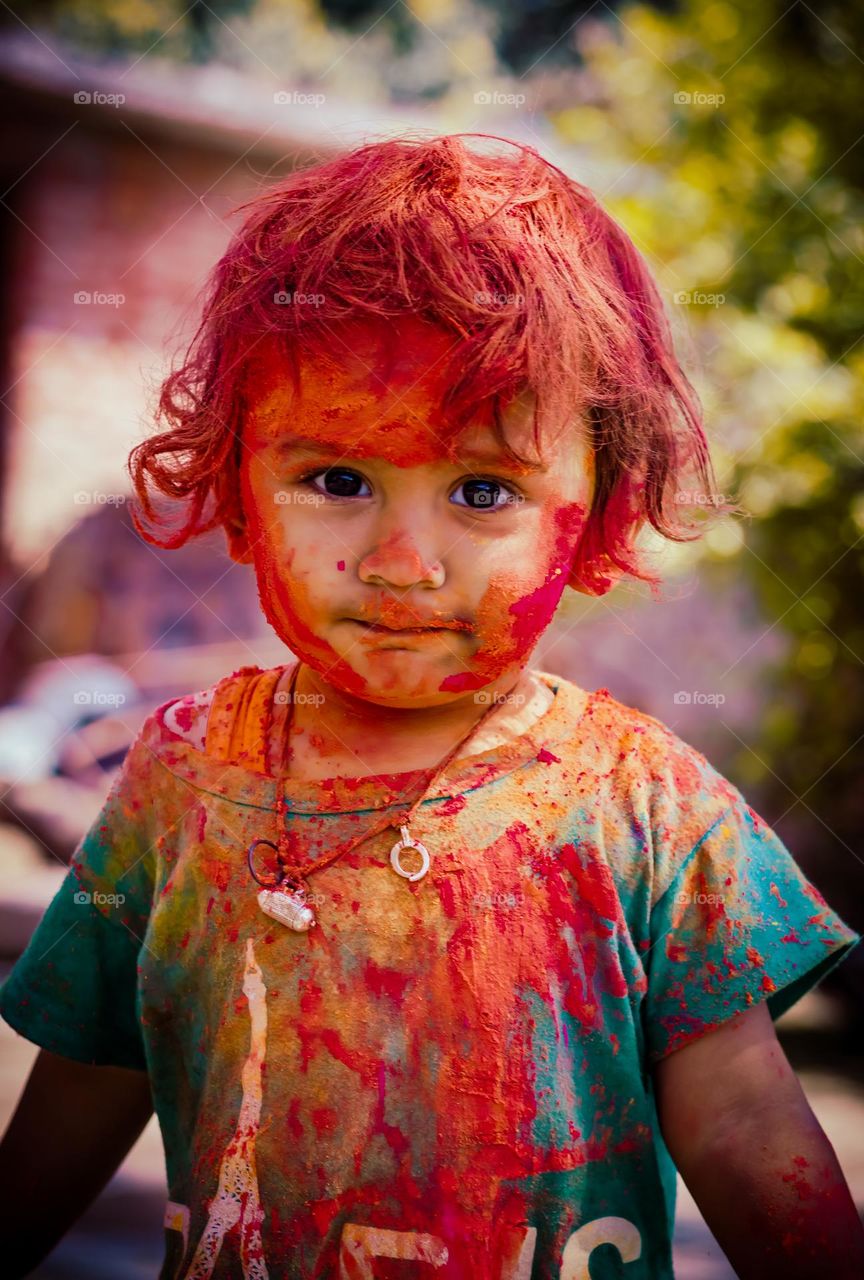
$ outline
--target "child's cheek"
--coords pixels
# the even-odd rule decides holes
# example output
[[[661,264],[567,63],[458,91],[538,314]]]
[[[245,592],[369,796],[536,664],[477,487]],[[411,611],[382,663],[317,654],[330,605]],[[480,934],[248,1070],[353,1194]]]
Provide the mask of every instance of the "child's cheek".
[[[323,635],[324,623],[318,614],[319,607],[309,590],[304,574],[292,575],[292,551],[288,549],[282,562],[281,572],[278,565],[263,566],[258,576],[259,595],[263,612],[280,638],[297,657],[307,665],[327,673],[327,679],[347,692],[359,695],[366,689],[366,683],[326,640]]]
[[[310,564],[313,572],[322,561],[305,539],[290,536],[286,525],[285,508],[274,502],[270,512],[266,491],[254,496],[250,485],[244,489],[245,508],[248,513],[259,599],[263,613],[278,636],[294,654],[309,665],[328,671],[333,681],[349,692],[360,694],[366,684],[322,636],[324,627],[319,616],[320,600],[309,587]]]
[[[586,505],[571,501],[551,508],[542,523],[538,536],[526,553],[527,568],[521,582],[515,581],[512,567],[493,575],[481,599],[477,614],[478,649],[468,663],[470,671],[443,680],[442,688],[455,691],[481,687],[515,665],[524,665],[541,636],[551,622],[567,582],[574,549],[586,519]]]

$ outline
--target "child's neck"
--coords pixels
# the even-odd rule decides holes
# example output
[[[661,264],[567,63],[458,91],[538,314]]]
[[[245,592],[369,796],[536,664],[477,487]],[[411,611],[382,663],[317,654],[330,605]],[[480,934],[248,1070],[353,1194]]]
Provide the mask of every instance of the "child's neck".
[[[289,719],[287,704],[277,704],[270,750],[274,773],[303,782],[330,777],[353,777],[434,768],[462,737],[472,730],[489,705],[471,700],[418,710],[386,708],[336,692],[322,681],[316,672],[304,664],[300,671],[295,693],[301,695],[295,702],[288,735],[289,759],[285,759],[286,731]],[[499,703],[475,736],[465,743],[465,754],[478,754],[508,741],[526,731],[547,709],[554,696],[548,687],[529,671],[523,671],[495,690],[500,700],[505,693],[513,696]],[[323,712],[307,695],[324,693]],[[278,694],[288,685],[290,668],[279,682]]]

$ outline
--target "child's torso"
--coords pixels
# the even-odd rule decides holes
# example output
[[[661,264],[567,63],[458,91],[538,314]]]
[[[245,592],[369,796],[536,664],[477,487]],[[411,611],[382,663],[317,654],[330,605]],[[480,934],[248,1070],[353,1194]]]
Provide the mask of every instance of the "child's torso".
[[[433,796],[417,813],[415,833],[430,849],[431,870],[415,884],[393,873],[389,856],[396,825],[308,877],[319,925],[297,934],[261,913],[244,854],[255,837],[276,838],[273,808],[194,790],[182,800],[142,954],[141,1000],[177,1222],[186,1221],[183,1269],[173,1270],[181,1246],[175,1232],[164,1276],[196,1276],[218,1237],[214,1276],[237,1276],[237,1248],[261,1252],[271,1278],[365,1274],[404,1278],[432,1268],[444,1280],[589,1274],[559,1267],[607,1238],[645,1264],[633,1279],[665,1276],[669,1250],[663,1170],[658,1163],[638,1010],[646,981],[639,952],[647,918],[648,879],[635,877],[625,905],[605,850],[627,836],[596,804],[596,783],[568,771],[566,755],[538,749],[528,735],[516,750],[465,764],[458,792]],[[379,822],[383,811],[363,806],[386,795],[386,779],[285,783],[292,812],[287,827],[297,861],[314,862]],[[221,689],[208,716],[207,759],[232,777],[240,761],[262,763],[256,731],[273,679]],[[562,681],[576,725],[582,692]],[[592,1262],[594,1280],[618,1272],[601,1270],[599,1252]],[[400,812],[397,774],[392,812]]]

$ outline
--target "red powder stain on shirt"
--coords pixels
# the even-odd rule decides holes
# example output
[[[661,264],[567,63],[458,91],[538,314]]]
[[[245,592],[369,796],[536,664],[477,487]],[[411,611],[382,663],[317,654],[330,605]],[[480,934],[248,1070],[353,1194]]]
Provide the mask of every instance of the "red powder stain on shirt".
[[[318,1038],[325,1049],[332,1057],[357,1073],[360,1078],[371,1085],[377,1077],[377,1068],[380,1060],[371,1053],[365,1054],[349,1046],[335,1028],[322,1028]]]
[[[761,967],[765,963],[763,958],[756,948],[748,945],[746,952],[748,962],[752,965]]]
[[[762,979],[761,986],[762,990],[772,992],[776,990],[776,985],[769,975],[764,975]]]
[[[585,1145],[585,1151],[588,1160],[602,1160],[606,1158],[608,1150],[608,1144],[606,1140],[590,1138]]]
[[[442,882],[439,891],[440,900],[442,908],[449,919],[455,918],[456,914],[456,905],[453,884],[449,879]]]
[[[207,880],[222,892],[226,892],[231,876],[231,865],[220,859],[202,857],[201,862],[202,871]]]
[[[549,961],[560,973],[569,972],[569,982],[563,994],[562,1007],[586,1029],[597,1029],[601,1013],[598,998],[600,993],[620,998],[628,995],[627,982],[614,948],[608,947],[599,940],[610,935],[621,916],[621,908],[609,868],[601,860],[598,852],[585,841],[578,851],[573,844],[563,845],[550,865],[548,878],[551,919],[568,922],[579,941],[581,964],[577,973],[559,930],[538,942],[549,951]]]
[[[331,1202],[319,1201],[312,1205],[312,1216],[315,1222],[316,1229],[322,1237],[326,1234],[336,1210]],[[318,1176],[321,1186],[326,1184],[326,1171],[320,1168]]]
[[[635,1138],[629,1137],[614,1145],[613,1150],[613,1154],[627,1154],[639,1149],[641,1144]]]
[[[185,731],[188,731],[192,726],[199,710],[192,704],[185,704],[181,701],[176,707],[174,712],[176,724]]]
[[[802,887],[804,892],[813,902],[829,911],[831,911],[824,897],[819,889],[814,884],[807,882]]]
[[[285,1124],[286,1128],[293,1137],[300,1139],[304,1133],[304,1128],[300,1116],[300,1110],[301,1106],[300,1099],[295,1097],[291,1099],[285,1118]]]
[[[346,562],[343,560],[338,561],[336,566],[338,571],[344,571]]]
[[[467,802],[464,795],[458,795],[449,798],[437,811],[440,816],[452,816],[458,813],[466,806]]]
[[[537,761],[543,763],[560,763],[561,759],[545,748],[541,748],[536,757]]]
[[[586,862],[582,861],[574,845],[570,842],[562,847],[559,854],[559,863],[576,881],[579,899],[591,907],[600,915],[610,920],[618,920],[620,916],[620,906],[610,872],[605,874],[597,851],[586,842],[584,845]],[[596,858],[591,857],[592,852],[597,854]]]
[[[300,999],[300,1009],[301,1013],[309,1015],[318,1014],[321,1008],[323,996],[323,991],[321,987],[313,983],[307,983]]]
[[[334,1108],[326,1107],[321,1107],[312,1110],[311,1117],[319,1136],[326,1134],[335,1132],[339,1119],[339,1114]]]
[[[370,958],[364,967],[365,988],[379,996],[385,993],[397,1001],[401,1000],[408,978],[407,974],[401,973],[395,970],[379,967]]]
[[[747,804],[746,810],[754,826],[754,830],[758,833],[767,828],[759,814],[758,814]]]
[[[802,941],[793,928],[789,933],[781,938],[781,941],[787,943],[799,943]]]
[[[387,1066],[383,1061],[379,1061],[377,1069],[377,1101],[375,1109],[374,1129],[382,1133],[391,1150],[397,1158],[404,1156],[410,1145],[408,1138],[398,1126],[388,1123],[385,1117],[387,1074]],[[409,1179],[413,1191],[418,1190],[413,1179]],[[359,1170],[359,1158],[354,1164]],[[404,1186],[406,1180],[400,1179]]]

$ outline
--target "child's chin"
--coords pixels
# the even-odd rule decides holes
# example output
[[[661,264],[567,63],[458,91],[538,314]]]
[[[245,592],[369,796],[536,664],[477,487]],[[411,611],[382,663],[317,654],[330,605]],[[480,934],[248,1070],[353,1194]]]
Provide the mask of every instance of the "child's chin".
[[[469,669],[464,661],[448,652],[442,657],[439,651],[434,657],[420,645],[403,647],[389,642],[385,646],[358,654],[356,647],[344,660],[361,683],[359,688],[351,688],[331,664],[328,671],[320,673],[329,683],[382,706],[419,708],[448,702],[467,691],[459,687],[464,676],[473,685]]]
[[[359,660],[352,654],[351,665],[364,682],[364,696],[377,697],[392,703],[400,698],[413,701],[425,698],[431,701],[440,701],[442,694],[441,685],[448,677],[464,669],[464,665],[452,660],[430,660],[429,656],[414,648],[389,647],[364,654]]]

